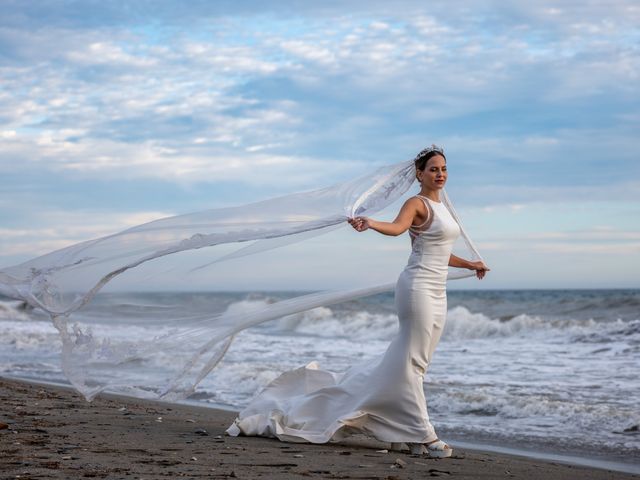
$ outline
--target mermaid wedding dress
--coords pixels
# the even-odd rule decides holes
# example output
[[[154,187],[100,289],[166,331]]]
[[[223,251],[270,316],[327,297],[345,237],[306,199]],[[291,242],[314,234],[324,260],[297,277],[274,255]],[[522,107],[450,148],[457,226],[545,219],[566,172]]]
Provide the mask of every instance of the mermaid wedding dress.
[[[446,285],[449,258],[455,241],[460,234],[460,227],[444,204],[419,196],[426,206],[429,213],[426,223],[408,230],[412,240],[412,251],[407,265],[396,283],[395,298],[400,327],[385,353],[377,358],[354,365],[342,374],[321,370],[317,362],[284,373],[267,386],[239,415],[226,432],[233,436],[242,435],[274,437],[284,441],[321,443],[338,441],[353,433],[361,433],[384,442],[399,443],[430,443],[438,438],[429,419],[423,387],[424,377],[444,328],[447,308]]]

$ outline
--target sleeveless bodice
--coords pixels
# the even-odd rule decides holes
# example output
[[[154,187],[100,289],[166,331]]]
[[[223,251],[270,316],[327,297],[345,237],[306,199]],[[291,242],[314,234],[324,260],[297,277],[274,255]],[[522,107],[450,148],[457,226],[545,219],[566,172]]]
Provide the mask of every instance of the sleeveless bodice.
[[[454,243],[460,234],[460,227],[443,203],[433,201],[420,195],[416,195],[425,203],[428,213],[434,217],[426,219],[424,231],[413,226],[410,232],[412,239],[412,251],[405,269],[416,275],[427,276],[430,281],[436,284],[443,285],[446,281],[449,259]]]

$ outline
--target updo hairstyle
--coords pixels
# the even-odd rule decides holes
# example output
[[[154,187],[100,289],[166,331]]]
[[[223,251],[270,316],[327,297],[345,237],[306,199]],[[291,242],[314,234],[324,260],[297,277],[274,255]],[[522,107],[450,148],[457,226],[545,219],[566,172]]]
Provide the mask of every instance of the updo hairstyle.
[[[431,146],[424,149],[415,157],[414,161],[416,170],[423,171],[427,164],[428,160],[438,155],[443,157],[446,163],[446,157],[442,148],[435,145],[431,145]]]

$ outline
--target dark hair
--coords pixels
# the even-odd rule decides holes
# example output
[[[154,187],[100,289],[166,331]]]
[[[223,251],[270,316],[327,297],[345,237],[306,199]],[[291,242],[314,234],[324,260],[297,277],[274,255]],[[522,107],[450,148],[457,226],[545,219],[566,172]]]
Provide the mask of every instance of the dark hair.
[[[442,149],[433,145],[432,146],[423,150],[415,157],[414,161],[416,170],[424,170],[426,166],[428,161],[435,156],[442,156],[446,161],[446,157]]]

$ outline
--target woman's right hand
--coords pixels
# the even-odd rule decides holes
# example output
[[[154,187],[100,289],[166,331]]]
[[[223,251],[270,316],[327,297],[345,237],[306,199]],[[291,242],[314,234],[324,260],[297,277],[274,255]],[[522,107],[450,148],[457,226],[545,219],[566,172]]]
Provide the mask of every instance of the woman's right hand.
[[[370,227],[369,220],[368,218],[364,217],[356,217],[354,218],[349,218],[348,221],[350,224],[356,231],[361,232],[366,230]]]

